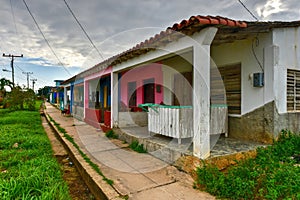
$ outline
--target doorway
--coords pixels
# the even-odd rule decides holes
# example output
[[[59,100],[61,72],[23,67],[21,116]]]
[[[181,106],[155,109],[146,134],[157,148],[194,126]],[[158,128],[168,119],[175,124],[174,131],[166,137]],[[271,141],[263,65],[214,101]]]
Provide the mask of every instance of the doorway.
[[[143,97],[144,101],[142,102],[147,103],[155,103],[155,89],[154,91],[155,87],[154,78],[152,78],[144,80],[143,85]]]

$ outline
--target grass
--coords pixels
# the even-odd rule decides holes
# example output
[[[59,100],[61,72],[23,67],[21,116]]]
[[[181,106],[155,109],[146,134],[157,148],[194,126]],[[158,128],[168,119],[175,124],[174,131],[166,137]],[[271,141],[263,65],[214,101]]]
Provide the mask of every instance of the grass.
[[[75,141],[73,137],[69,135],[65,129],[61,127],[59,123],[55,122],[55,120],[48,115],[48,116],[50,120],[63,135],[68,141],[72,143],[74,147],[75,147],[86,162],[101,176],[102,176],[103,180],[107,182],[109,185],[113,185],[113,180],[108,179],[102,172],[100,168],[99,168],[97,164],[96,164],[81,150],[79,146]]]
[[[140,143],[136,140],[132,141],[132,142],[129,146],[131,149],[139,153],[147,153],[147,151],[144,147],[143,144],[138,144]]]
[[[231,199],[289,199],[293,200],[300,199],[300,168],[299,164],[300,148],[300,136],[289,131],[282,131],[282,132],[278,140],[273,145],[266,148],[261,148],[257,149],[257,157],[253,159],[249,159],[241,162],[237,165],[230,168],[224,173],[219,171],[215,166],[206,166],[197,169],[197,174],[198,178],[196,182],[199,187],[220,198]]]
[[[45,132],[41,124],[40,114],[37,109],[34,111],[11,111],[7,109],[0,109],[0,192],[0,199],[67,199],[71,199],[68,192],[68,186],[64,181],[60,170],[60,166],[52,155],[51,145]]]

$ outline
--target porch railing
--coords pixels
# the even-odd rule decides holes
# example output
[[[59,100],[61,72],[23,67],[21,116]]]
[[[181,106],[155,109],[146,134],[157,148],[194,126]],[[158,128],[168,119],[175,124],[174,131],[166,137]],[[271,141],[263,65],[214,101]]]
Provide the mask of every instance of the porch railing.
[[[193,111],[192,106],[169,106],[154,104],[143,104],[139,107],[148,107],[148,131],[154,133],[178,139],[178,143],[181,144],[181,139],[185,138],[189,138],[193,137]],[[227,123],[227,105],[212,105],[210,109],[210,134],[212,135],[224,133],[227,137]]]

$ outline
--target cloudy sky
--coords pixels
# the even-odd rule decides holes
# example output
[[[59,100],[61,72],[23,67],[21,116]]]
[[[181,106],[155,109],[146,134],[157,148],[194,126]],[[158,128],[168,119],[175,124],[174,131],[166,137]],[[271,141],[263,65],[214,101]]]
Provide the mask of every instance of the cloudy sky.
[[[0,0],[0,53],[19,55],[23,54],[24,58],[15,58],[15,83],[22,85],[27,85],[26,72],[33,72],[28,79],[37,79],[35,90],[47,85],[54,86],[54,80],[64,80],[69,78],[81,71],[91,67],[95,64],[125,50],[167,28],[175,23],[194,15],[217,15],[239,20],[251,21],[255,20],[237,0],[129,0],[11,0]],[[300,20],[300,5],[299,0],[241,0],[254,15],[261,21],[291,21]],[[11,73],[1,69],[11,70],[9,58],[0,56],[0,78],[4,77],[11,80]],[[92,41],[91,43],[73,17],[65,2],[67,3]],[[99,54],[94,47],[93,43],[99,51]],[[25,1],[29,9],[25,7]],[[36,21],[35,24],[32,15]]]

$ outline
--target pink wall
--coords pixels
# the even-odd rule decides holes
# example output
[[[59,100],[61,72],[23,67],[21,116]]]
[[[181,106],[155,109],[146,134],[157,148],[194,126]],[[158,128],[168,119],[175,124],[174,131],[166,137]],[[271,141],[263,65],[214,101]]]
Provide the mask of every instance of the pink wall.
[[[153,63],[148,65],[147,65],[129,70],[123,74],[120,80],[121,96],[120,98],[123,103],[127,106],[129,98],[128,95],[128,83],[131,82],[136,81],[137,91],[137,105],[142,104],[143,102],[143,88],[144,80],[154,78],[154,81],[155,85],[159,85],[163,86],[163,75],[162,68],[161,64],[157,63]],[[156,87],[154,88],[155,96],[155,103],[159,104],[159,103],[163,102],[163,87],[161,87],[161,91],[160,93],[156,91]]]

